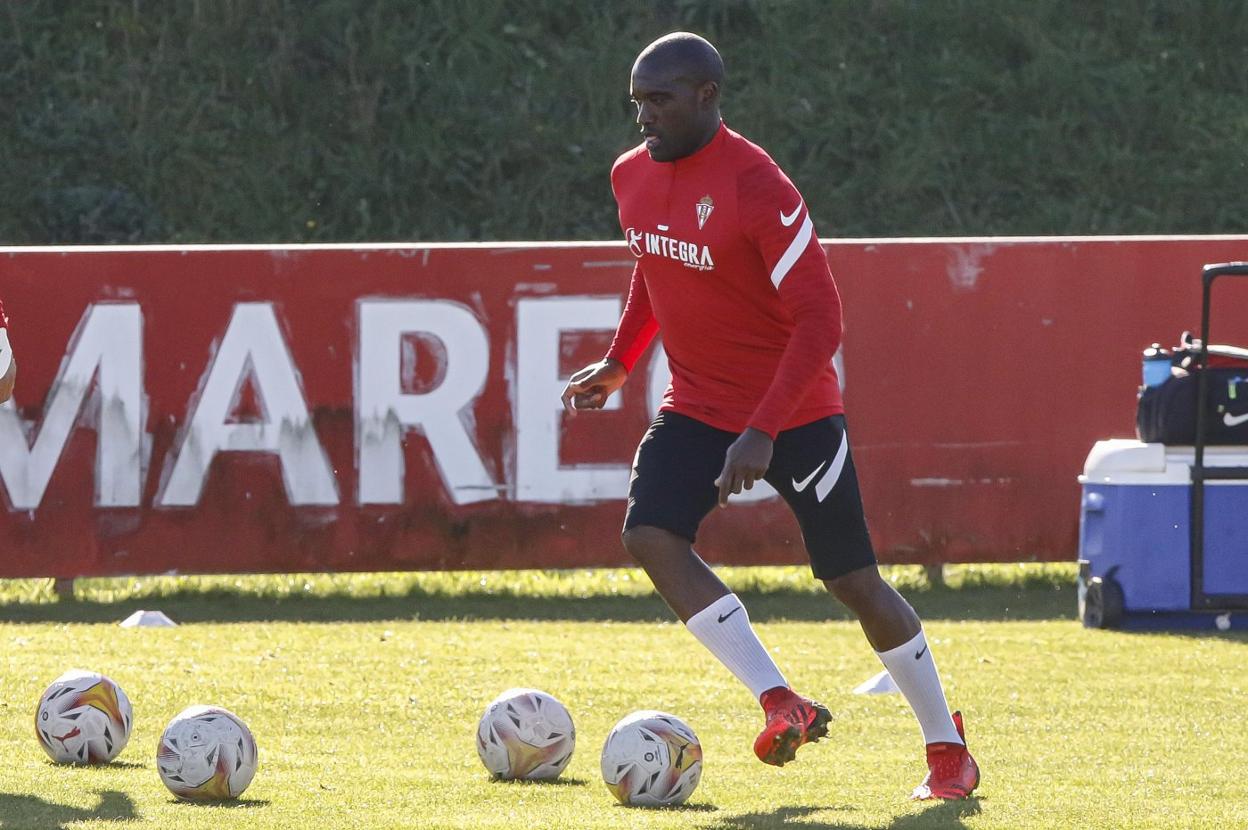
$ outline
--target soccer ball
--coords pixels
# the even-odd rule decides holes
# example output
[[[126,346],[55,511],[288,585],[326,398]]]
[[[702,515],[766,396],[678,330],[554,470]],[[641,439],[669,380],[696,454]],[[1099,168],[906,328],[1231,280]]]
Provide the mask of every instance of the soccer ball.
[[[535,689],[513,688],[503,692],[488,705],[478,725],[476,744],[479,757],[495,778],[540,780],[556,778],[568,764],[575,748],[575,728],[568,710],[551,695]]]
[[[224,708],[203,705],[189,707],[176,716],[163,731],[157,751],[157,766],[161,779],[169,790],[180,798],[193,801],[223,801],[236,798],[248,787],[257,769],[257,747],[251,732],[242,720]]]
[[[36,733],[42,747],[56,763],[103,764],[113,760],[127,744],[131,733],[133,716],[131,704],[122,689],[110,679],[100,674],[76,669],[67,672],[53,682],[41,696],[35,715]]]
[[[638,711],[627,716],[617,723],[607,737],[601,756],[601,771],[608,788],[622,804],[633,806],[670,806],[684,803],[698,785],[702,771],[702,749],[696,736],[688,725],[673,715],[657,711]]]

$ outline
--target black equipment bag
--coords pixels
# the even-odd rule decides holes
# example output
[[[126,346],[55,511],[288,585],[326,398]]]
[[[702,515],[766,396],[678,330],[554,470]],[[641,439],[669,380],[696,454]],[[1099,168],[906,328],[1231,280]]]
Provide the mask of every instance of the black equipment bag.
[[[1179,347],[1173,351],[1171,377],[1160,385],[1142,387],[1138,401],[1136,425],[1138,438],[1143,442],[1175,445],[1195,444],[1200,370],[1196,357],[1200,347],[1199,339],[1194,341],[1185,333]],[[1209,445],[1248,445],[1248,351],[1239,348],[1210,345],[1209,361],[1206,404],[1205,443]]]

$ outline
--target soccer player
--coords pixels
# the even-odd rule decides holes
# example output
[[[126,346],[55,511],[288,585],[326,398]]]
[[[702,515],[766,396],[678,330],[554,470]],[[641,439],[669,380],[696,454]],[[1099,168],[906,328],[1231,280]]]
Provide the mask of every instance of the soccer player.
[[[636,262],[622,319],[605,358],[574,373],[561,395],[566,410],[599,409],[622,384],[657,331],[661,331],[673,379],[658,414],[639,444],[630,482],[622,542],[688,630],[760,700],[766,725],[754,744],[755,754],[765,763],[783,766],[801,745],[827,735],[828,708],[794,692],[756,634],[740,601],[692,549],[698,526],[711,509],[764,479],[778,490],[798,519],[815,576],[858,617],[865,635],[916,714],[926,743],[929,772],[913,798],[965,798],[978,786],[979,770],[966,747],[960,714],[950,714],[929,646],[913,608],[880,576],[866,526],[843,414],[839,382],[831,362],[841,336],[841,302],[802,196],[766,152],[724,125],[719,110],[724,64],[714,47],[698,35],[680,32],[658,39],[642,50],[631,70],[631,92],[644,142],[615,161],[611,177],[622,229]]]
[[[16,376],[16,366],[8,338],[7,326],[8,322],[4,312],[3,303],[0,301],[0,403],[5,402],[11,398]]]

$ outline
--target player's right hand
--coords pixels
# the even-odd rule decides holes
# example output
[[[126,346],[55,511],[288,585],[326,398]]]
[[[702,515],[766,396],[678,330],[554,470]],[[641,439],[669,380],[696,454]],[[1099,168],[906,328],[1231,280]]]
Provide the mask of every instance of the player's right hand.
[[[0,327],[0,403],[4,403],[11,397],[16,377],[16,366],[7,337],[7,329]]]
[[[628,373],[622,362],[609,358],[603,360],[585,367],[573,374],[566,385],[561,397],[564,408],[569,414],[574,416],[578,410],[593,409],[601,409],[610,395],[619,389],[627,381]]]

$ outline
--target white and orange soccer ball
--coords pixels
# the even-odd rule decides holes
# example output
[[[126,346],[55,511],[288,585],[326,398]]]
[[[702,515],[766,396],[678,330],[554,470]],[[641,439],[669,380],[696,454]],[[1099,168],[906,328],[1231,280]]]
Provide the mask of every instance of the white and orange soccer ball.
[[[52,682],[40,698],[35,717],[36,734],[45,752],[57,763],[102,764],[111,761],[124,749],[130,737],[133,719],[132,707],[126,695],[116,683],[101,674],[75,669],[67,672]]]
[[[575,747],[575,729],[569,711],[553,696],[535,689],[513,688],[503,692],[488,705],[478,725],[476,743],[479,756],[490,773],[497,778],[540,780],[556,778],[568,765]]]
[[[670,806],[684,803],[698,786],[702,772],[702,748],[692,729],[677,716],[657,711],[637,711],[620,720],[608,735],[601,756],[601,771],[608,788],[622,804],[633,806]]]
[[[185,709],[170,722],[161,736],[157,752],[157,767],[162,781],[175,796],[192,801],[224,801],[236,798],[249,786],[256,772],[258,761],[257,745],[247,725],[230,711],[219,707],[197,705]]]

